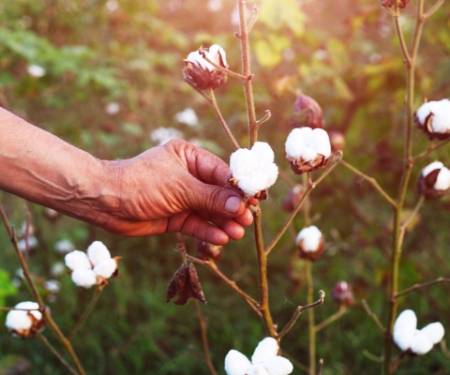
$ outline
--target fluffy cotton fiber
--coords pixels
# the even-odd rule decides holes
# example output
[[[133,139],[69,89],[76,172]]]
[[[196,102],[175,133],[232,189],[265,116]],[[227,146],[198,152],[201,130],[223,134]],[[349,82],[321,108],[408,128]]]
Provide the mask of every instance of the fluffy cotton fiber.
[[[301,159],[307,162],[312,161],[321,156],[329,158],[331,154],[331,146],[330,139],[327,132],[320,128],[313,129],[308,127],[300,127],[292,130],[288,136],[285,145],[286,156],[292,159]]]
[[[296,240],[297,245],[301,245],[304,252],[316,252],[320,247],[322,239],[322,234],[320,230],[315,226],[310,226],[302,229],[298,234]]]
[[[443,162],[435,161],[423,168],[421,173],[423,177],[426,177],[427,175],[435,170],[439,170],[439,173],[437,177],[436,181],[434,185],[434,189],[439,190],[446,190],[450,188],[450,170],[441,163]]]
[[[439,133],[441,134],[450,133],[450,100],[446,99],[444,99],[437,101],[430,101],[425,103],[417,110],[416,115],[418,121],[421,126],[424,126],[429,116],[431,115],[433,116],[429,119],[430,123],[429,130],[433,133]]]

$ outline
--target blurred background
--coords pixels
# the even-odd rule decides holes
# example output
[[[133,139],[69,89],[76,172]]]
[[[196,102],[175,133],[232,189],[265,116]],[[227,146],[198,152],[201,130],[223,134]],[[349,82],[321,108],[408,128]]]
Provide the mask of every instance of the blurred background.
[[[183,60],[190,51],[216,42],[225,47],[232,70],[240,70],[239,43],[234,33],[239,25],[234,0],[39,0],[0,1],[0,105],[103,159],[128,158],[170,138],[181,137],[199,144],[227,159],[231,148],[208,105],[182,79]],[[286,172],[263,205],[265,236],[269,241],[288,215],[282,208],[283,197],[298,178],[291,173],[282,148],[292,122],[296,95],[302,93],[312,96],[323,106],[327,129],[339,130],[346,136],[345,159],[377,178],[393,196],[396,191],[401,163],[404,78],[402,61],[389,16],[376,0],[259,0],[259,19],[251,34],[258,114],[270,107],[273,118],[261,128],[260,137],[274,146],[280,168]],[[107,287],[90,319],[73,342],[90,374],[208,374],[203,361],[198,324],[192,302],[180,307],[165,301],[165,287],[180,263],[174,235],[135,239],[115,236],[1,192],[0,197],[19,232],[28,217],[34,229],[35,245],[27,255],[30,267],[53,313],[65,332],[70,330],[94,291],[75,288],[61,264],[67,248],[85,249],[94,238],[105,242],[113,254],[123,256],[119,277]],[[341,166],[312,194],[312,215],[327,240],[326,254],[314,266],[316,289],[324,289],[329,297],[336,282],[346,280],[353,286],[357,301],[348,314],[318,335],[318,356],[325,359],[324,374],[380,373],[376,357],[382,354],[383,337],[358,303],[363,297],[385,322],[391,221],[391,210],[366,183],[355,177]],[[208,301],[203,310],[208,320],[212,359],[222,374],[224,354],[233,347],[249,355],[265,333],[262,325],[238,297],[231,293],[206,269],[198,268]],[[450,200],[427,202],[406,239],[401,280],[402,287],[450,274]],[[450,91],[450,7],[445,4],[426,26],[419,60],[417,100],[446,98]],[[297,304],[305,304],[304,262],[297,258],[291,233],[286,234],[270,260],[271,302],[277,323],[285,323]],[[0,374],[63,374],[59,362],[36,340],[21,340],[10,336],[2,324],[0,331]],[[220,262],[222,268],[252,294],[257,295],[257,275],[253,237],[250,230],[245,239],[227,246]],[[403,298],[401,308],[412,307],[418,314],[420,326],[438,319],[450,330],[449,285],[441,284]],[[0,306],[10,306],[29,297],[12,248],[3,229],[0,233]],[[220,105],[233,130],[242,143],[246,142],[245,111],[241,85],[232,79],[217,95]],[[408,360],[398,374],[449,374],[449,352],[438,347],[425,356]],[[285,353],[300,363],[307,363],[307,324],[305,315],[284,342]],[[317,321],[323,320],[338,309],[330,297],[316,312]],[[413,0],[401,20],[408,36],[414,28]],[[414,131],[415,152],[425,149],[428,141],[420,131]],[[432,157],[450,163],[448,149],[443,148]],[[412,207],[417,199],[416,187],[412,185],[407,204]],[[295,224],[297,231],[302,227],[301,214]],[[194,252],[194,241],[188,247]]]

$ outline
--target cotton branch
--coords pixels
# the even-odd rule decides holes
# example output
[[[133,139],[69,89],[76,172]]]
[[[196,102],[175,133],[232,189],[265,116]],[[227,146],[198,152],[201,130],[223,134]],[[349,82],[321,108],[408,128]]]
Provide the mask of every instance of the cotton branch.
[[[424,283],[417,283],[410,287],[403,290],[399,292],[395,295],[395,299],[406,295],[412,292],[437,284],[450,282],[450,277],[439,277],[435,279]]]
[[[381,322],[378,316],[375,312],[371,309],[366,300],[362,299],[364,300],[361,300],[361,303],[364,309],[367,314],[374,322],[379,329],[383,332],[385,331],[385,328]]]
[[[205,317],[202,311],[200,304],[197,300],[194,300],[194,304],[196,312],[197,318],[199,322],[202,346],[206,363],[208,368],[211,375],[218,375],[213,363],[211,357],[208,338],[207,326],[207,322]]]
[[[348,312],[348,308],[342,304],[336,312],[320,323],[315,326],[315,331],[318,332],[322,330],[338,320],[344,315]]]
[[[297,307],[289,321],[286,324],[284,328],[280,331],[279,338],[280,341],[288,334],[295,325],[298,319],[299,319],[303,312],[311,308],[313,308],[324,303],[325,299],[325,293],[322,289],[319,292],[319,299],[312,303],[304,306],[301,305],[297,306]]]

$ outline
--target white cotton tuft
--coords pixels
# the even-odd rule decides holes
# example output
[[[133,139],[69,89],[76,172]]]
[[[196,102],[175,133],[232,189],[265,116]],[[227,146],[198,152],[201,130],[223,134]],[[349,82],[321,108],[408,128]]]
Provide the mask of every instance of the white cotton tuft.
[[[313,225],[302,229],[298,234],[296,240],[297,245],[301,245],[304,252],[316,252],[320,247],[321,242],[323,238],[321,231],[317,227]]]
[[[72,280],[77,286],[89,289],[97,283],[96,275],[92,269],[78,268],[79,269],[75,269],[72,273]]]
[[[444,191],[450,188],[450,169],[444,166],[442,162],[438,161],[434,161],[422,169],[421,175],[424,177],[435,170],[439,170],[436,181],[433,187],[436,190],[440,190]]]
[[[443,99],[438,101],[430,101],[425,103],[417,110],[416,115],[420,125],[424,126],[428,116],[432,115],[429,121],[431,121],[431,132],[436,133],[446,133],[450,132],[450,100],[446,99]]]
[[[96,265],[93,270],[96,275],[107,279],[109,278],[116,272],[117,268],[117,262],[114,258],[110,258]]]
[[[47,291],[51,293],[59,293],[59,292],[61,288],[60,282],[57,280],[50,279],[45,281],[44,286]]]
[[[175,120],[180,123],[184,124],[190,127],[194,127],[198,125],[199,124],[199,120],[197,115],[194,109],[190,108],[187,108],[182,111],[177,113],[175,116]]]
[[[261,142],[256,142],[251,149],[241,148],[232,153],[230,157],[230,167],[233,177],[236,181],[239,188],[248,196],[253,196],[259,192],[269,188],[276,182],[278,175],[278,168],[274,161],[274,154],[272,149],[267,143]]]
[[[421,172],[421,175],[425,177],[426,176],[430,173],[437,169],[442,169],[444,166],[442,162],[438,161],[434,161],[423,168]]]
[[[279,350],[279,346],[277,342],[273,337],[267,337],[259,342],[253,354],[251,359],[253,364],[256,365],[264,362],[267,358],[276,356]]]
[[[246,356],[236,350],[230,350],[227,354],[225,358],[225,371],[227,375],[244,375],[248,374],[249,370],[252,366],[250,362]]]
[[[423,355],[427,353],[433,348],[433,344],[431,340],[429,338],[426,333],[425,333],[421,330],[416,330],[412,340],[410,350],[414,353],[418,355]]]
[[[62,275],[65,271],[65,267],[63,263],[61,262],[57,262],[53,264],[50,271],[51,275],[55,277]]]
[[[39,65],[35,64],[31,64],[27,66],[27,71],[29,75],[35,78],[41,78],[45,76],[46,75],[46,71],[45,68]]]
[[[408,350],[412,344],[413,338],[416,334],[417,320],[416,314],[412,310],[408,309],[403,311],[397,318],[394,324],[393,331],[393,337],[394,341],[399,348],[403,351]]]
[[[10,310],[6,317],[5,325],[8,330],[20,332],[21,331],[26,331],[32,328],[33,324],[33,321],[29,314],[33,315],[34,318],[39,321],[43,319],[42,314],[39,310],[39,306],[36,302],[27,301],[19,303],[14,307],[19,310]]]
[[[273,358],[268,358],[264,363],[264,367],[269,375],[287,375],[292,373],[293,371],[293,366],[291,362],[287,359],[280,356],[277,356]]]
[[[253,365],[250,369],[249,368],[248,375],[270,375],[272,374],[268,373],[264,366],[260,365]]]
[[[66,239],[64,239],[57,241],[55,244],[55,250],[60,253],[63,254],[65,254],[74,250],[75,248],[74,244],[70,240]]]
[[[111,255],[108,249],[104,243],[100,241],[95,241],[88,247],[87,252],[87,254],[89,259],[91,263],[95,266],[108,260],[111,259]]]
[[[151,140],[159,145],[162,145],[174,139],[182,139],[183,137],[183,133],[177,129],[173,128],[165,127],[159,127],[151,132],[150,134],[150,138]]]
[[[109,102],[105,107],[105,112],[109,115],[113,116],[119,113],[121,109],[120,104],[116,102]]]
[[[440,322],[435,322],[427,325],[420,330],[423,334],[425,334],[432,343],[434,345],[438,343],[443,339],[445,332],[445,330],[443,326]]]
[[[308,127],[294,128],[288,136],[285,143],[285,151],[288,158],[295,159],[301,159],[305,161],[311,161],[321,156],[329,158],[331,154],[331,142],[328,133],[323,129],[319,128],[313,129]]]
[[[215,44],[207,48],[189,53],[189,54],[185,60],[186,61],[193,64],[198,66],[203,69],[207,70],[211,72],[217,70],[215,66],[205,59],[204,56],[209,60],[218,65],[224,67],[228,67],[225,50],[220,46]]]
[[[87,256],[84,252],[77,250],[76,250],[67,254],[64,259],[65,261],[66,266],[73,271],[77,269],[91,269],[91,264]]]

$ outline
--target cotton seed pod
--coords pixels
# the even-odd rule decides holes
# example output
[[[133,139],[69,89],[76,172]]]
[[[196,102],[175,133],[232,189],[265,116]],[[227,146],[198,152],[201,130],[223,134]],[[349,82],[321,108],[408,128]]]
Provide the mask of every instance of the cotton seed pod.
[[[325,130],[318,128],[314,129],[307,127],[293,129],[288,136],[285,143],[285,148],[286,156],[294,172],[300,174],[313,171],[326,165],[332,155],[330,139],[327,132]]]
[[[450,100],[446,99],[444,99],[437,101],[430,101],[423,104],[418,109],[416,113],[416,122],[419,128],[426,132],[431,139],[439,139],[444,140],[450,138]]]
[[[304,190],[302,185],[297,184],[292,188],[289,191],[286,195],[283,201],[282,205],[284,210],[288,212],[293,212],[294,210],[301,200],[303,196]]]
[[[211,62],[215,63],[216,65],[226,69],[228,68],[225,50],[220,46],[215,44],[207,48],[202,48],[196,51],[190,53],[184,61],[183,75],[185,80],[194,87],[199,90],[215,89],[224,85],[227,81],[227,74],[215,66]]]
[[[311,261],[315,261],[319,259],[322,255],[325,249],[324,244],[324,240],[321,232],[315,225],[303,228],[298,234],[296,240],[296,244],[298,248],[300,257]]]
[[[198,254],[201,259],[208,260],[213,259],[211,260],[217,261],[221,258],[223,246],[217,245],[212,244],[205,241],[198,241],[197,246],[197,248]]]
[[[206,299],[201,285],[197,271],[193,263],[184,263],[174,274],[168,286],[166,296],[167,302],[169,302],[176,297],[177,297],[174,301],[175,304],[183,305],[186,304],[190,297],[198,300],[203,303],[206,303]]]
[[[450,187],[450,170],[446,167],[440,161],[435,161],[423,168],[419,180],[419,192],[427,198],[439,198],[445,195],[449,191]]]
[[[305,95],[299,95],[296,99],[294,106],[294,114],[292,120],[292,124],[294,127],[305,126],[313,128],[323,128],[323,112],[321,107],[316,100],[309,96]]]
[[[341,281],[337,283],[336,284],[332,291],[332,296],[333,300],[337,302],[339,305],[344,306],[351,306],[354,302],[354,296],[352,288],[350,284],[349,284],[345,281]]]
[[[35,302],[26,301],[20,303],[15,306],[15,309],[10,310],[7,315],[5,325],[7,329],[15,335],[24,338],[31,337],[41,330],[45,324],[43,314],[39,309],[39,305]]]
[[[343,133],[337,130],[332,130],[328,133],[329,135],[333,153],[334,152],[343,151],[346,142],[345,137]]]
[[[390,8],[395,7],[396,2],[398,1],[398,5],[400,9],[401,9],[405,8],[408,4],[410,0],[381,0],[381,4],[383,7]]]

